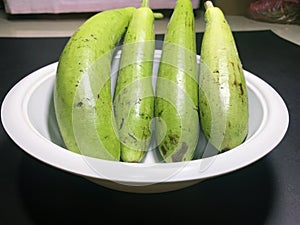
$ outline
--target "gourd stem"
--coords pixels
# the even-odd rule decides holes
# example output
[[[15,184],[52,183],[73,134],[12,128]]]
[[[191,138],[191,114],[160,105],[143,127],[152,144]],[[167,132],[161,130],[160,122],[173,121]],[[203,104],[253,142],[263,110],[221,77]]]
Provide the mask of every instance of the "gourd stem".
[[[205,1],[204,4],[205,10],[207,10],[209,8],[214,7],[213,3],[210,1]]]
[[[141,7],[149,7],[149,0],[142,0]]]

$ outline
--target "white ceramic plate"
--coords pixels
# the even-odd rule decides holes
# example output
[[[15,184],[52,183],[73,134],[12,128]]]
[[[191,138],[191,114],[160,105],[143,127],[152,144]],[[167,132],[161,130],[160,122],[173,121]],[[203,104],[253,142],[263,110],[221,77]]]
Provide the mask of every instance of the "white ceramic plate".
[[[288,127],[289,117],[287,108],[281,97],[270,85],[251,73],[245,71],[249,98],[249,134],[245,142],[236,148],[221,154],[201,159],[197,159],[187,162],[169,163],[155,162],[154,152],[147,155],[144,163],[129,163],[109,161],[87,157],[74,153],[65,149],[59,133],[55,118],[52,95],[55,78],[57,62],[40,69],[24,78],[11,89],[3,101],[1,112],[2,121],[5,129],[14,142],[29,154],[45,163],[58,168],[84,177],[101,185],[114,189],[132,192],[161,192],[179,189],[199,182],[208,178],[228,173],[249,165],[267,154],[283,139]],[[160,51],[155,52],[154,71],[157,70]],[[203,148],[207,148],[206,144],[202,144],[199,151],[203,152]]]

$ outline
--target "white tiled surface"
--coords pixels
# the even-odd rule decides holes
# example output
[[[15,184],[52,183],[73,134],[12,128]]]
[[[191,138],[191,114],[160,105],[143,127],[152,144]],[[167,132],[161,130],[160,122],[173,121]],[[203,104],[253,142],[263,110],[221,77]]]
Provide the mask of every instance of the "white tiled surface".
[[[88,17],[82,16],[75,16],[73,15],[69,18],[65,17],[61,18],[48,16],[47,19],[30,19],[26,18],[20,19],[8,19],[6,15],[3,11],[0,11],[0,37],[58,37],[71,36],[74,32]],[[233,31],[254,30],[262,30],[269,29],[278,35],[290,41],[300,45],[300,25],[293,25],[275,24],[259,22],[240,16],[226,16],[227,19]],[[155,27],[156,33],[164,33],[167,25],[169,17],[161,20],[157,20],[155,23]],[[196,31],[204,31],[203,11],[198,11],[196,18]]]

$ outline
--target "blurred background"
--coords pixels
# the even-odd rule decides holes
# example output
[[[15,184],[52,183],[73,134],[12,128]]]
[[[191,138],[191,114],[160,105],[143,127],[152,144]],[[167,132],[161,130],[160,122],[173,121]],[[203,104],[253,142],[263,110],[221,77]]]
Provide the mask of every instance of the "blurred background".
[[[76,29],[88,18],[97,12],[115,8],[131,6],[139,7],[141,0],[41,0],[0,0],[0,37],[38,37],[71,36]],[[214,4],[222,9],[233,31],[248,30],[271,30],[278,35],[296,44],[300,44],[300,0],[213,0]],[[169,0],[165,1],[159,0],[150,0],[150,5],[153,10],[164,14],[164,19],[160,20],[156,20],[155,27],[156,33],[164,33],[166,29],[168,21],[177,0]],[[201,33],[204,29],[204,23],[203,19],[204,11],[203,6],[204,0],[191,0],[194,8],[196,23],[196,30]]]

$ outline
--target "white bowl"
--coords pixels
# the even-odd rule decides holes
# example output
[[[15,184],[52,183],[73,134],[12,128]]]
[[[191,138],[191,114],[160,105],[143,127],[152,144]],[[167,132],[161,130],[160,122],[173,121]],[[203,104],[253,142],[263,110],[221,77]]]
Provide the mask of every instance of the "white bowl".
[[[143,163],[129,163],[109,161],[82,156],[65,149],[56,122],[52,95],[56,72],[57,62],[40,69],[24,78],[12,88],[3,101],[1,113],[2,121],[5,129],[14,142],[29,154],[45,163],[58,168],[84,177],[100,185],[113,189],[131,192],[149,193],[170,191],[186,187],[206,179],[228,173],[249,165],[269,153],[283,138],[288,128],[289,118],[287,107],[278,93],[264,81],[244,70],[247,83],[250,113],[249,120],[249,134],[245,142],[236,148],[221,154],[185,162],[169,163],[155,162],[155,152],[149,152]],[[197,153],[208,153],[209,146],[201,136]],[[159,57],[161,52],[157,50],[155,54],[154,71],[157,70]],[[115,64],[112,69],[117,69]],[[120,55],[116,55],[117,61]]]

